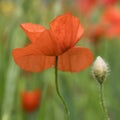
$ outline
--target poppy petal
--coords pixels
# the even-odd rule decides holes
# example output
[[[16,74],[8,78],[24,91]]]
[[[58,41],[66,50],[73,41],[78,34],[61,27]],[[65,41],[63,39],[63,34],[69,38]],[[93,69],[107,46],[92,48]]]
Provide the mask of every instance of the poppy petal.
[[[42,52],[44,55],[51,56],[57,56],[62,54],[69,49],[75,45],[75,44],[79,39],[83,33],[83,29],[78,19],[70,14],[67,14],[60,16],[55,19],[51,24],[50,26],[51,26],[50,30],[46,30],[42,32],[42,33],[37,39],[35,43],[33,43],[34,47],[35,48]],[[64,23],[65,21],[65,25]]]
[[[12,52],[14,59],[14,60],[18,66],[19,66],[24,70],[32,72],[40,72],[53,66],[54,64],[54,59],[55,61],[54,57],[47,56],[43,56],[45,55],[39,53],[38,55],[37,52],[30,46],[27,47],[23,48],[18,48],[13,50]]]
[[[34,48],[35,48],[42,52],[44,55],[52,56],[56,56],[60,54],[62,54],[63,50],[62,52],[61,49],[60,49],[58,44],[57,43],[57,42],[54,38],[49,30],[46,30],[43,32],[42,33],[39,37],[37,41],[34,43],[33,42]]]
[[[73,17],[70,13],[66,13],[66,14],[56,17],[56,19],[51,22],[50,25],[50,30],[54,37],[58,43],[60,47],[61,50],[62,48],[62,51],[65,51],[73,47],[76,43],[81,37],[82,36],[84,31],[82,26],[78,18],[74,16]]]
[[[27,35],[29,39],[33,42],[35,42],[38,37],[39,35],[40,37],[40,35],[45,29],[43,26],[35,24],[29,23],[23,23],[25,24],[21,24],[21,27]]]
[[[93,56],[92,52],[87,48],[75,47],[71,49],[63,54],[59,56],[58,63],[58,69],[62,71],[75,72],[76,72],[80,71],[88,67],[93,61]]]

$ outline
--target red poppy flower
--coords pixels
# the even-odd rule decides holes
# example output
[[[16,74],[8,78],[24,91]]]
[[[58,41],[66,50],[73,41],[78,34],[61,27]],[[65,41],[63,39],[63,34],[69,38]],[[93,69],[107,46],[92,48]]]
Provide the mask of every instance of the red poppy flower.
[[[106,6],[115,4],[115,3],[119,1],[120,0],[100,0],[101,3]]]
[[[117,25],[109,26],[107,30],[106,31],[105,36],[110,38],[119,37],[120,37],[120,24]]]
[[[76,0],[76,3],[81,12],[86,15],[86,14],[90,13],[92,9],[93,9],[97,2],[97,0]]]
[[[102,22],[106,24],[108,23],[109,24],[116,24],[120,23],[120,10],[114,7],[111,7],[107,8],[103,14],[102,18]]]
[[[102,25],[94,25],[90,26],[90,27],[88,31],[88,36],[90,41],[96,46],[97,46],[100,41],[100,39],[103,35],[104,36],[105,29],[104,28]]]
[[[79,19],[69,13],[58,16],[58,17],[50,23],[50,29],[48,30],[43,27],[42,26],[30,23],[21,24],[22,29],[23,29],[31,41],[32,43],[26,47],[24,48],[18,48],[14,50],[13,51],[13,56],[15,61],[22,69],[34,72],[39,72],[45,69],[47,69],[55,65],[55,56],[58,56],[58,69],[64,71],[77,72],[84,69],[89,66],[92,62],[93,60],[93,56],[91,51],[87,48],[79,47],[75,47],[75,45],[79,40],[83,34],[83,29],[79,20]]]
[[[106,10],[103,15],[102,18],[101,24],[103,24],[104,25],[106,30],[105,35],[108,37],[115,37],[120,36],[120,10],[116,9],[118,8],[111,7],[107,9]]]
[[[27,112],[32,112],[36,110],[39,106],[40,101],[41,97],[41,91],[39,90],[35,90],[33,91],[25,91],[21,93],[21,98],[22,108]]]

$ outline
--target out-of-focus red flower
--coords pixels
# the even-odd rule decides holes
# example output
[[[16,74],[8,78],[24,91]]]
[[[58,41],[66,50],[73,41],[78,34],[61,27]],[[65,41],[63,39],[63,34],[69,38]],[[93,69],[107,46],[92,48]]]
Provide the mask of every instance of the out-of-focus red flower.
[[[119,37],[120,37],[120,24],[116,25],[112,25],[108,27],[106,31],[105,36],[110,38]]]
[[[93,9],[96,4],[97,0],[76,0],[76,5],[77,3],[78,8],[80,11],[81,12],[86,15],[86,14],[90,13],[92,9]]]
[[[91,26],[88,32],[89,32],[88,35],[89,40],[96,46],[96,44],[97,46],[99,42],[101,37],[105,35],[104,34],[105,30],[103,26],[99,25],[95,25],[97,26]]]
[[[108,37],[115,37],[120,36],[120,10],[118,10],[118,9],[114,7],[109,7],[111,8],[106,9],[102,17],[101,24],[104,25],[106,30],[105,31],[105,35]]]
[[[58,69],[64,71],[77,72],[84,69],[89,66],[92,62],[93,61],[93,57],[92,53],[88,48],[80,47],[75,47],[75,45],[79,40],[83,34],[84,31],[78,18],[74,16],[73,16],[69,13],[59,16],[58,16],[58,17],[50,23],[50,29],[48,30],[41,26],[36,24],[28,23],[21,24],[22,29],[23,29],[31,41],[32,43],[26,47],[24,48],[18,48],[14,50],[13,51],[13,56],[15,61],[22,69],[34,72],[39,72],[45,69],[47,69],[55,65],[55,56],[58,56]]]
[[[39,90],[36,90],[32,91],[25,91],[21,93],[21,98],[22,108],[27,112],[32,112],[36,110],[39,106],[41,98],[41,91]]]
[[[101,4],[104,4],[102,5],[106,6],[112,5],[118,2],[120,0],[100,0]]]
[[[114,7],[111,7],[107,8],[103,14],[102,18],[102,22],[106,24],[108,23],[109,24],[116,24],[120,23],[120,10]]]

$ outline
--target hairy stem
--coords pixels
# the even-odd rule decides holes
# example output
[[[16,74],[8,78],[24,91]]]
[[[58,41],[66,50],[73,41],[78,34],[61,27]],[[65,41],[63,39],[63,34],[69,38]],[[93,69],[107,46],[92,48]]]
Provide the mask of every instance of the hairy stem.
[[[105,120],[109,120],[107,109],[106,109],[103,96],[103,84],[100,84],[100,98],[101,104],[104,114]]]

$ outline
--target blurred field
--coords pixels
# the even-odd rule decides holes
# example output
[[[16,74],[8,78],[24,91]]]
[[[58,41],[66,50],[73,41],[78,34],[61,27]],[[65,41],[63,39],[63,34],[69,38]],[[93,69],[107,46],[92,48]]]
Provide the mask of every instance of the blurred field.
[[[78,9],[74,0],[28,0],[0,0],[0,120],[64,120],[64,116],[65,114],[64,109],[57,95],[55,90],[54,77],[54,68],[51,68],[43,72],[39,73],[35,73],[25,72],[14,63],[13,58],[11,53],[14,48],[24,47],[29,41],[26,35],[21,29],[19,25],[25,22],[31,22],[40,24],[46,26],[48,29],[50,21],[59,15],[69,11],[79,18],[86,31],[89,33],[87,26],[95,24],[99,21],[100,16],[105,8],[98,6],[95,7],[90,15],[85,15]],[[63,95],[67,103],[71,113],[71,120],[103,120],[103,112],[102,112],[99,100],[99,87],[97,82],[93,79],[91,70],[92,66],[85,70],[77,73],[69,73],[59,72],[59,77],[60,87]],[[102,56],[106,61],[109,65],[110,71],[108,78],[104,85],[104,91],[105,101],[111,120],[120,120],[120,85],[119,87],[120,81],[120,36],[118,37],[110,38],[102,37],[96,50],[94,46],[88,39],[86,32],[78,44],[79,45],[88,47],[93,51],[94,57],[98,56]],[[42,90],[42,100],[39,108],[33,113],[28,113],[23,110],[21,106],[20,95],[22,90],[30,90],[38,88]],[[120,3],[116,3],[114,6],[119,6]]]

